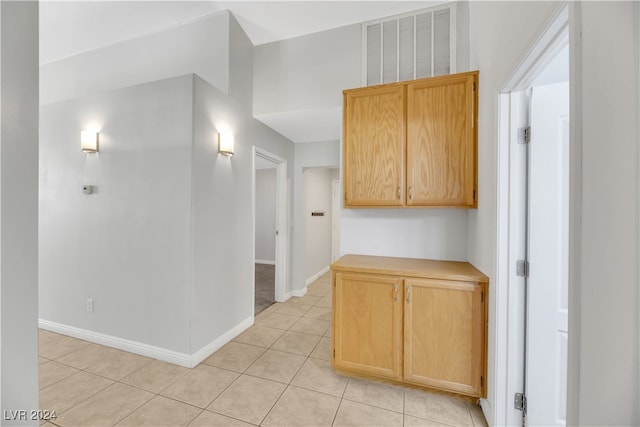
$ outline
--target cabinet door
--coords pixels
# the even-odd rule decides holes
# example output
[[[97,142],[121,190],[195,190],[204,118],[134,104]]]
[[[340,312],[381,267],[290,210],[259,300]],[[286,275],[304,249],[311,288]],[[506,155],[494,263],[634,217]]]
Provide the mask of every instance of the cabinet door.
[[[344,91],[344,101],[343,146],[345,207],[372,206],[402,206],[404,201],[405,121],[405,86],[396,84]]]
[[[407,86],[407,206],[432,206],[477,207],[476,194],[477,172],[477,142],[477,72],[471,72],[420,80]]]
[[[402,278],[352,273],[335,273],[333,295],[333,329],[334,367],[381,377],[401,379],[402,362]]]
[[[404,379],[413,383],[478,397],[484,395],[485,338],[486,330],[483,286],[475,283],[425,279],[412,279],[405,282],[404,349]]]

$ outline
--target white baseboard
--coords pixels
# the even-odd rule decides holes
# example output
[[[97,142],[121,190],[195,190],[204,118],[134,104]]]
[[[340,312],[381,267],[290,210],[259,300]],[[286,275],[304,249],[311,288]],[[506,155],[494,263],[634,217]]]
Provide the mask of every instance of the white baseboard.
[[[307,286],[309,285],[326,273],[329,272],[330,268],[330,266],[327,266],[320,271],[310,277],[306,280],[306,284]]]
[[[306,287],[300,290],[292,290],[291,292],[291,296],[298,297],[302,297],[307,294],[307,287],[305,286]]]
[[[246,330],[248,328],[254,324],[254,318],[251,316],[240,323],[201,349],[191,356],[191,368],[196,366],[216,351],[236,337]]]
[[[276,264],[275,260],[262,260],[256,259],[255,262],[257,264],[261,264],[274,265]]]
[[[117,337],[45,320],[39,318],[39,327],[43,329],[91,342],[122,350],[163,361],[189,368],[192,368],[196,366],[224,345],[240,334],[254,323],[253,316],[245,320],[192,355]]]

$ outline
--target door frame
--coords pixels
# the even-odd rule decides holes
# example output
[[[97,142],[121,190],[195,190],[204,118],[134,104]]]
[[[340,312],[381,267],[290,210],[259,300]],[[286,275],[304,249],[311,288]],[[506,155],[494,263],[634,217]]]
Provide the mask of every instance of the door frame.
[[[252,151],[252,237],[252,254],[253,258],[252,267],[253,288],[252,297],[252,309],[255,310],[255,251],[256,245],[255,241],[256,231],[256,157],[260,157],[275,164],[276,172],[276,224],[275,273],[275,301],[280,302],[285,300],[287,285],[289,280],[288,267],[289,235],[289,206],[287,173],[288,169],[287,160],[254,145]]]
[[[332,258],[332,262],[336,261],[340,256],[340,217],[342,196],[341,198],[342,190],[340,179],[334,179],[332,182]]]
[[[515,272],[518,248],[523,246],[522,237],[513,231],[517,221],[514,217],[515,202],[519,197],[517,183],[513,181],[514,153],[512,147],[516,144],[518,119],[523,113],[512,101],[512,94],[524,91],[539,73],[567,42],[570,47],[570,140],[569,156],[570,160],[569,231],[569,336],[567,394],[567,426],[577,422],[577,411],[580,357],[579,350],[580,328],[579,293],[581,177],[581,105],[580,100],[581,68],[581,7],[578,1],[563,5],[506,81],[498,96],[497,209],[496,307],[495,334],[496,338],[494,362],[495,407],[490,407],[488,401],[481,401],[484,410],[493,413],[494,425],[522,425],[521,412],[514,410],[514,394],[523,391],[524,364],[522,343],[524,339],[523,320],[523,303],[517,300],[522,296],[514,286],[519,286]]]

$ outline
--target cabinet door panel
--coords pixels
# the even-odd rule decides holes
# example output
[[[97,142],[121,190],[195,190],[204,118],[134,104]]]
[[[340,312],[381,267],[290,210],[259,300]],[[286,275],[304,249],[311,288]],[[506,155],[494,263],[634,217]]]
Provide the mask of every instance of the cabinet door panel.
[[[483,396],[484,354],[484,341],[485,329],[482,286],[474,283],[425,279],[406,280],[405,288],[404,346],[404,376],[405,380],[418,384],[475,396]]]
[[[360,274],[336,273],[334,277],[333,323],[334,363],[335,367],[373,375],[396,379],[401,379],[402,353],[402,279],[394,277]]]
[[[402,206],[404,202],[405,121],[405,88],[401,85],[391,85],[387,86],[358,89],[344,92],[344,177],[345,207],[367,206]]]
[[[423,80],[407,86],[407,205],[420,206],[450,206],[475,207],[476,167],[476,92],[477,73],[466,73],[461,75],[446,76]]]

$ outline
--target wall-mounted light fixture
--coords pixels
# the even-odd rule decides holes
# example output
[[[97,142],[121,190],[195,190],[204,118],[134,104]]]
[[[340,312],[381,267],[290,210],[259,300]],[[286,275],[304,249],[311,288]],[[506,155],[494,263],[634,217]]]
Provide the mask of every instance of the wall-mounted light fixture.
[[[230,133],[226,132],[219,132],[218,137],[219,153],[226,156],[230,157],[234,155],[234,135]]]
[[[94,153],[99,151],[98,142],[99,133],[95,131],[87,130],[83,130],[81,133],[81,146],[82,152],[87,153]]]

